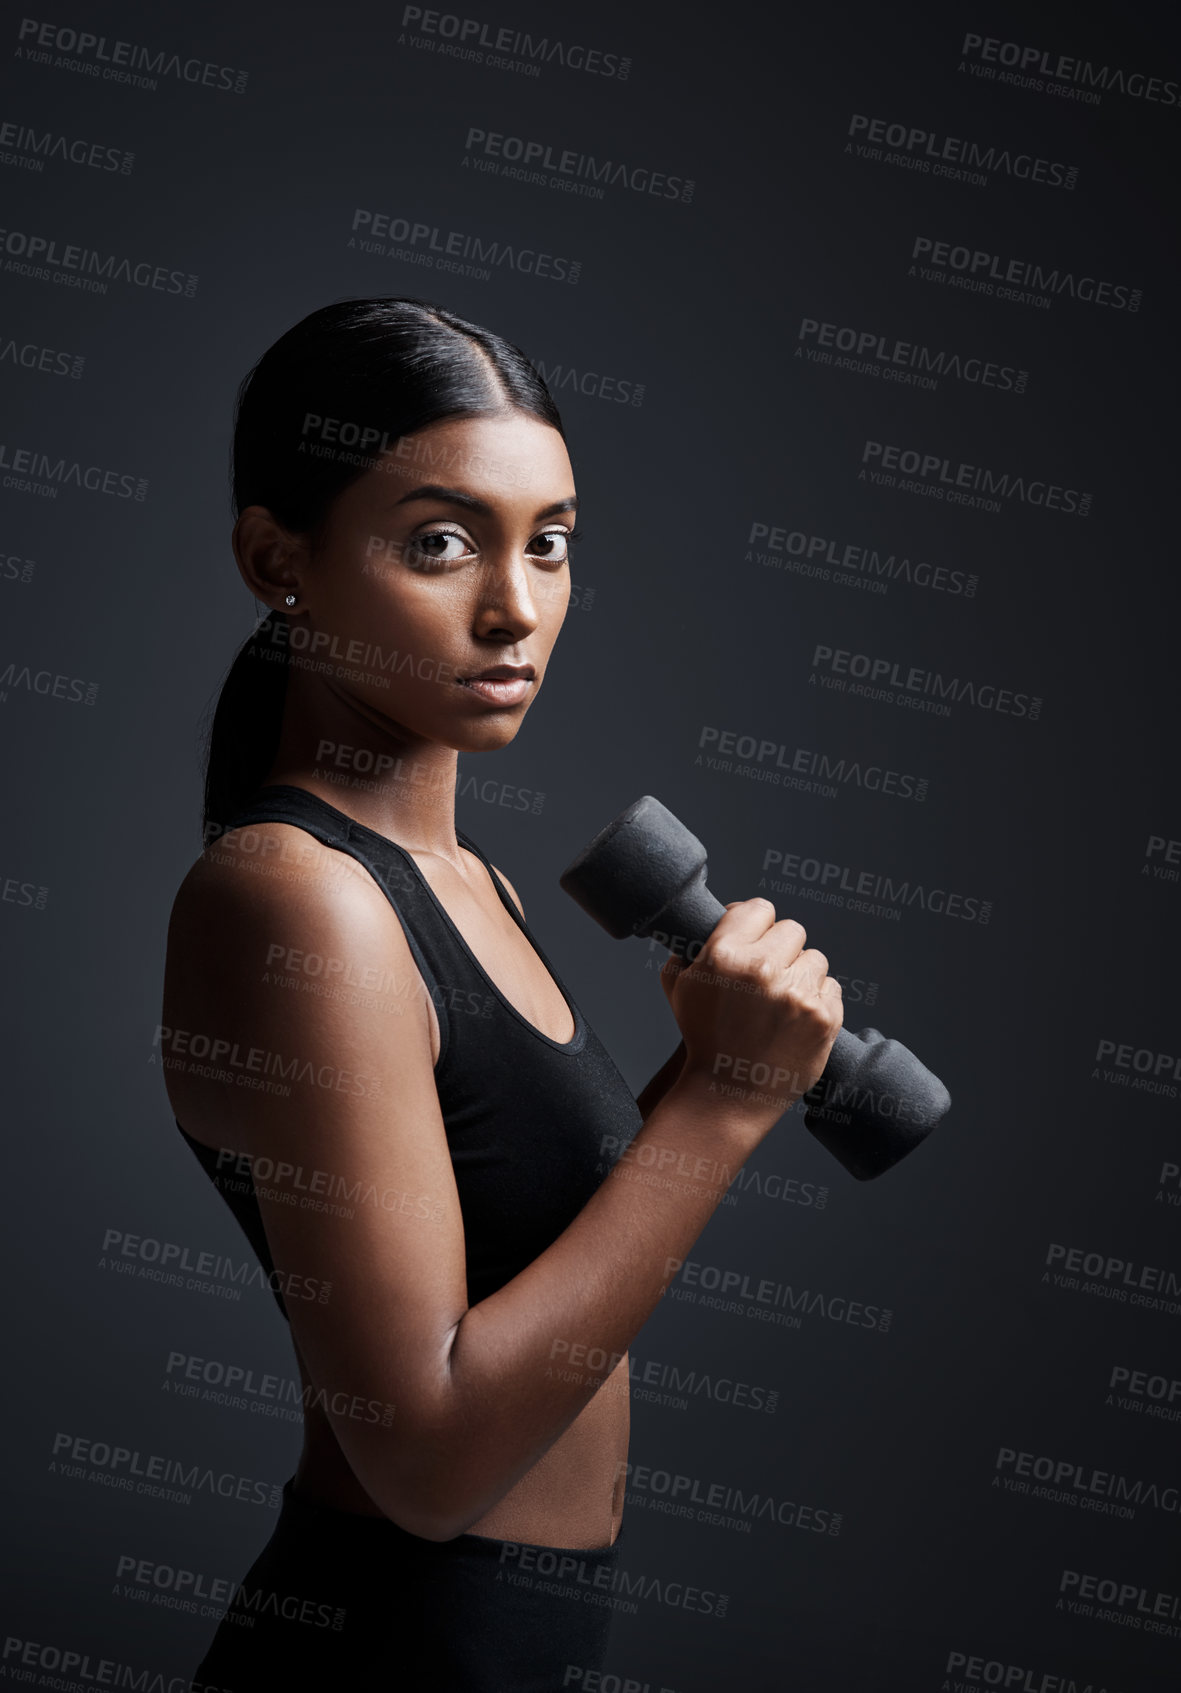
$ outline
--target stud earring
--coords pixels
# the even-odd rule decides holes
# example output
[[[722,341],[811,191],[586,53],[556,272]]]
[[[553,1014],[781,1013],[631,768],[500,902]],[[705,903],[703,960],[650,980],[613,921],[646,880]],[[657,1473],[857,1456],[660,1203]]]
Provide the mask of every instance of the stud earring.
[[[290,591],[285,598],[285,603],[289,606],[294,605],[296,600],[296,595]]]

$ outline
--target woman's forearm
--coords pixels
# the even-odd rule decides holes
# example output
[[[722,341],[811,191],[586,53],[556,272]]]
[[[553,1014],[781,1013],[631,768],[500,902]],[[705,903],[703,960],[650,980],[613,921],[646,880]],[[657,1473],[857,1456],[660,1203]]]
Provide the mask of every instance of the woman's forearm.
[[[660,1069],[656,1072],[635,1099],[643,1120],[647,1119],[653,1109],[677,1080],[681,1072],[686,1054],[685,1042],[682,1038],[673,1052]]]
[[[512,1280],[466,1312],[452,1333],[441,1418],[419,1446],[422,1510],[444,1538],[466,1529],[497,1502],[569,1426],[634,1340],[743,1163],[769,1130],[768,1119],[744,1117],[700,1082],[670,1088],[581,1212],[551,1245]]]

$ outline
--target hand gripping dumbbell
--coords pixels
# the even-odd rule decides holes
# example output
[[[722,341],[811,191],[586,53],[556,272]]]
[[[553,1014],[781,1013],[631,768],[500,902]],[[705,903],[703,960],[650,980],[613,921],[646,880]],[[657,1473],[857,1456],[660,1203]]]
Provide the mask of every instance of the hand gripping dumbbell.
[[[646,794],[629,806],[595,836],[560,876],[560,886],[614,938],[651,938],[690,961],[726,910],[705,884],[707,856],[703,844],[656,798]],[[860,1181],[877,1176],[913,1150],[948,1111],[951,1101],[946,1087],[906,1047],[869,1027],[857,1034],[840,1029],[821,1077],[805,1095],[805,1124],[813,1135]]]

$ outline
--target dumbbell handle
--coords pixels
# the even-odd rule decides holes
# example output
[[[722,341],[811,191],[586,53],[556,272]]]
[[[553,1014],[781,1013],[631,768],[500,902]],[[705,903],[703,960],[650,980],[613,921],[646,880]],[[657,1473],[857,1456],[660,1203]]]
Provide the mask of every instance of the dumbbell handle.
[[[951,1104],[945,1086],[905,1047],[871,1028],[855,1033],[843,1027],[838,1031],[821,1077],[805,1095],[805,1124],[855,1177],[864,1180],[880,1174],[912,1150],[940,1120]],[[666,935],[679,951],[681,941],[702,944],[726,910],[705,885],[703,875],[686,889],[676,908],[676,930],[666,929],[660,913],[651,922],[650,936],[664,944]]]
[[[805,1095],[805,1124],[813,1135],[859,1180],[874,1178],[913,1150],[949,1110],[949,1090],[906,1047],[871,1028],[855,1033],[843,1028],[838,1033],[821,1077]],[[618,830],[661,805],[645,795],[598,835],[561,876],[560,885],[615,938],[633,935],[652,938],[686,957],[706,940],[726,910],[706,886],[703,848],[693,872],[682,881],[675,894],[650,914],[644,899],[645,872],[642,856],[625,837],[615,845],[629,855],[627,879],[620,877],[614,888],[604,889],[601,874],[583,879],[583,868]],[[638,908],[644,917],[626,918]]]

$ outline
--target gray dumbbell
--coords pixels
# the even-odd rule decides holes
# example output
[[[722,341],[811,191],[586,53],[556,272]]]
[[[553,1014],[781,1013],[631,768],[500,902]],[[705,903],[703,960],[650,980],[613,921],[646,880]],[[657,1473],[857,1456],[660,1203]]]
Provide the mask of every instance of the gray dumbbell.
[[[629,806],[593,838],[559,878],[561,887],[614,938],[648,937],[691,960],[726,910],[705,885],[707,851],[689,829],[657,799],[647,794]],[[906,1047],[871,1028],[855,1033],[843,1028],[838,1033],[822,1076],[805,1096],[805,1125],[856,1179],[863,1180],[879,1175],[914,1149],[949,1110],[949,1090]]]

